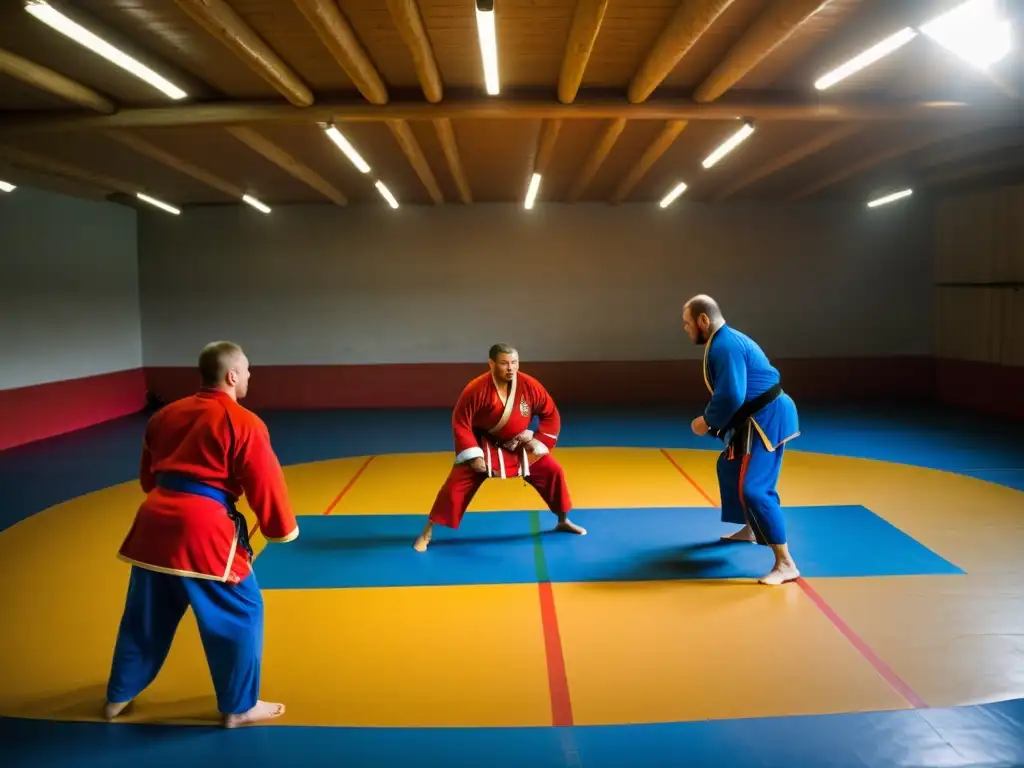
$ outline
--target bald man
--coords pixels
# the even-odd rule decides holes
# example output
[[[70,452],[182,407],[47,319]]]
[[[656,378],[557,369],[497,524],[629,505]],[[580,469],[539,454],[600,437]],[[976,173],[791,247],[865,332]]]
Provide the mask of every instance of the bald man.
[[[785,522],[776,488],[782,465],[785,444],[800,434],[796,404],[781,388],[779,372],[770,363],[764,352],[750,337],[727,325],[718,304],[709,296],[699,295],[687,300],[682,315],[685,332],[695,344],[704,345],[703,378],[712,397],[703,414],[692,421],[691,428],[696,435],[711,435],[724,441],[725,447],[717,462],[723,522],[744,525],[740,530],[724,538],[729,541],[752,542],[772,547],[775,558],[774,567],[759,583],[776,586],[798,578],[800,573],[788,549]]]
[[[190,606],[197,621],[224,726],[230,728],[276,718],[285,712],[282,704],[259,701],[264,603],[252,567],[253,552],[248,540],[247,523],[235,504],[243,492],[267,542],[290,542],[298,536],[298,526],[288,498],[283,474],[263,421],[237,402],[248,394],[249,362],[241,348],[230,342],[215,342],[204,347],[198,360],[202,386],[198,393],[169,404],[149,419],[141,454],[140,483],[146,495],[118,555],[131,566],[126,602],[117,637],[107,692],[106,719],[113,720],[154,680],[166,657],[182,615]]]

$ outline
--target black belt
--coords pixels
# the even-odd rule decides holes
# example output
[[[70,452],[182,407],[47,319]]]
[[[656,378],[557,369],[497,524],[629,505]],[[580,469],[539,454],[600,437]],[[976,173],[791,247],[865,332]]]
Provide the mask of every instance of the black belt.
[[[226,510],[229,518],[233,521],[239,546],[248,553],[251,561],[254,557],[248,535],[247,523],[243,515],[236,508],[234,498],[225,491],[181,474],[168,472],[162,472],[156,474],[156,483],[158,487],[168,490],[202,496],[218,501]]]
[[[780,383],[776,383],[765,392],[749,401],[745,402],[733,415],[725,426],[721,430],[709,429],[710,434],[715,437],[721,437],[731,430],[735,430],[754,414],[778,398],[784,392]]]

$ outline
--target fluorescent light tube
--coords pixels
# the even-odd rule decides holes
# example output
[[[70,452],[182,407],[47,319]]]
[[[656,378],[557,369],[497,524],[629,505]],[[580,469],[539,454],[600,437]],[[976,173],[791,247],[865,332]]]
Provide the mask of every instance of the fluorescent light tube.
[[[375,182],[375,186],[379,192],[388,202],[391,208],[396,209],[399,207],[399,203],[383,182],[379,180]]]
[[[365,174],[370,172],[370,167],[347,139],[334,125],[326,127],[325,131],[328,136],[342,151],[359,171]]]
[[[726,140],[708,156],[702,163],[703,166],[706,170],[712,167],[753,133],[754,128],[751,122],[745,122],[743,126],[734,134]]]
[[[180,213],[180,209],[174,207],[168,204],[142,193],[136,193],[137,198],[149,204],[178,216]]]
[[[266,214],[270,214],[271,209],[259,200],[247,194],[243,196],[242,200],[258,210]]]
[[[476,0],[476,17],[480,50],[482,61],[486,90],[489,95],[497,95],[500,89],[499,84],[498,57],[496,35],[494,4],[493,0]]]
[[[540,174],[533,173],[529,184],[524,204],[525,209],[529,210],[533,208],[540,184],[542,178]]]
[[[665,208],[672,204],[687,188],[686,182],[680,182],[660,201],[659,205],[661,208]]]
[[[868,208],[872,208],[887,204],[909,196],[913,193],[911,189],[907,189],[897,192],[878,198],[867,203]]]
[[[819,90],[824,90],[894,52],[917,36],[917,32],[910,27],[905,27],[897,32],[859,54],[821,77],[814,83],[814,87]]]

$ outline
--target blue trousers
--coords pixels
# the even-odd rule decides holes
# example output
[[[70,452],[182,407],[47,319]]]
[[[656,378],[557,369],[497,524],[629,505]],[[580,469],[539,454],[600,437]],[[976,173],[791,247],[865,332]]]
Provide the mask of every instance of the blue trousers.
[[[122,703],[133,699],[152,683],[164,663],[181,618],[189,606],[193,609],[215,689],[219,711],[223,714],[241,714],[256,705],[259,691],[263,634],[263,600],[254,573],[238,584],[166,574],[132,566],[125,607],[118,633],[107,691],[107,702]]]
[[[775,451],[768,451],[756,431],[744,425],[738,429],[739,433],[718,458],[717,469],[722,506],[722,522],[742,525],[749,523],[758,543],[764,545],[782,545],[787,543],[785,523],[779,496],[776,489],[782,466],[785,445],[779,445]]]

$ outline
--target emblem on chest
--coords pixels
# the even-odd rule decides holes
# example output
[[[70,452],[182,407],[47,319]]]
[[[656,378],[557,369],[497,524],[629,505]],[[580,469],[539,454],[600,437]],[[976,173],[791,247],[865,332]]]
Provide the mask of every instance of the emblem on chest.
[[[525,398],[526,397],[521,397],[519,404],[519,411],[522,417],[527,417],[530,415],[530,407]]]

